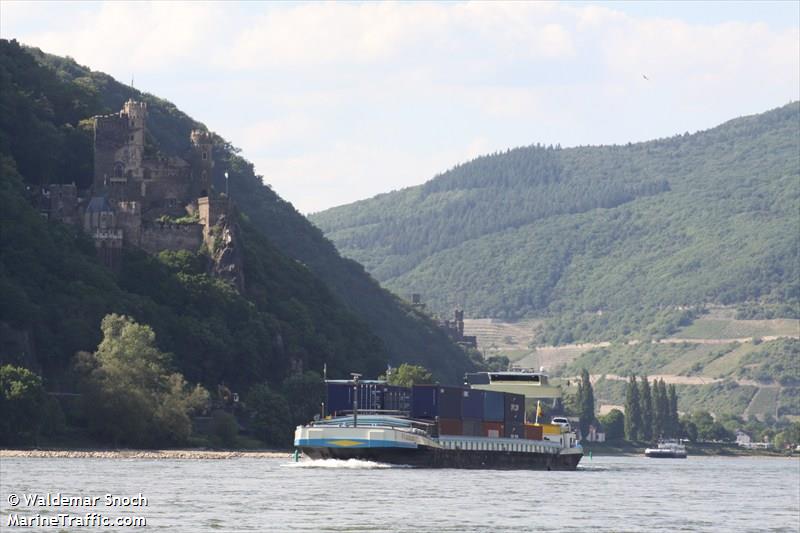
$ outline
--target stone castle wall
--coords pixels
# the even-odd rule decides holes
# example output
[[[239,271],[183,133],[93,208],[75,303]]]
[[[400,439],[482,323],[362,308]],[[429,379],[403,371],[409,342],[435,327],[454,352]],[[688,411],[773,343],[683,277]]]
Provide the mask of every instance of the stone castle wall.
[[[186,224],[162,225],[157,224],[151,224],[143,225],[141,229],[140,248],[151,254],[155,254],[164,250],[176,251],[181,250],[196,251],[200,249],[203,244],[203,226],[199,224]]]

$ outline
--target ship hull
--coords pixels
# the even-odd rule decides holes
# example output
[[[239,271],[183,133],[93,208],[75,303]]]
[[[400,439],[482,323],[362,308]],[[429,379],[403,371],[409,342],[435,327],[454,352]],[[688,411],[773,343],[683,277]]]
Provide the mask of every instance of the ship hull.
[[[688,454],[666,451],[659,451],[647,450],[645,453],[646,457],[653,458],[676,459],[686,459]]]
[[[312,459],[335,459],[344,460],[353,459],[373,461],[383,463],[429,468],[500,469],[561,470],[575,470],[582,457],[581,453],[556,454],[550,453],[461,450],[423,447],[413,448],[393,448],[389,447],[373,448],[341,448],[300,446],[299,450]]]

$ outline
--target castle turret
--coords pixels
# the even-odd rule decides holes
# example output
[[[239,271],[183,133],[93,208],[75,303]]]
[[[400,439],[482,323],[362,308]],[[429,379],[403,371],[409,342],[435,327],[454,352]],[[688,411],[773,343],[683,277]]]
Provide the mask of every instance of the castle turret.
[[[127,162],[127,166],[136,177],[141,177],[141,169],[144,152],[145,132],[147,116],[147,108],[146,103],[135,101],[130,99],[123,105],[122,116],[128,120],[128,145],[129,159]]]
[[[192,170],[192,177],[194,190],[196,197],[207,197],[212,195],[212,171],[213,165],[212,150],[213,144],[211,134],[204,130],[194,129],[191,133],[191,141],[194,154]]]

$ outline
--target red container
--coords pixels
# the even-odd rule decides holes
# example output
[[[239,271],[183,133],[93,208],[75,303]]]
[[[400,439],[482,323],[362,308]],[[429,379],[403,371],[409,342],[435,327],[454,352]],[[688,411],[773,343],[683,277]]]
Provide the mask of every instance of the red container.
[[[501,422],[496,422],[489,421],[483,422],[482,429],[482,436],[495,438],[499,438],[503,436],[504,432],[504,424]]]
[[[525,438],[531,440],[543,440],[543,433],[542,426],[538,425],[534,425],[526,424],[525,427]]]
[[[463,435],[463,425],[462,420],[456,419],[439,419],[439,435]]]

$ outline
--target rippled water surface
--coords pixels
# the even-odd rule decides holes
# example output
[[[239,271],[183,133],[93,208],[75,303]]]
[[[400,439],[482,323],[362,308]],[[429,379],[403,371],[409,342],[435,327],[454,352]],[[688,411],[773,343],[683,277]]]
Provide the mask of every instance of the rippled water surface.
[[[31,517],[69,513],[82,516],[92,511],[107,516],[141,516],[147,520],[147,528],[121,528],[125,531],[205,532],[210,531],[560,531],[714,531],[800,531],[800,459],[691,457],[686,460],[653,460],[641,457],[585,457],[577,472],[438,470],[399,468],[360,462],[312,461],[295,464],[279,459],[175,460],[27,458],[3,458],[0,462],[0,531],[29,529],[8,526],[9,514]],[[93,508],[10,505],[9,495],[60,493],[69,496],[101,496],[98,505]],[[108,493],[121,496],[145,495],[147,507],[105,507],[103,496]],[[87,528],[61,528],[70,531],[83,531]]]

